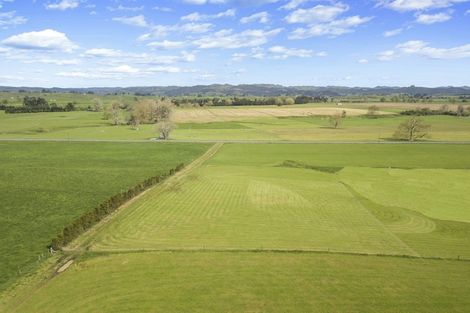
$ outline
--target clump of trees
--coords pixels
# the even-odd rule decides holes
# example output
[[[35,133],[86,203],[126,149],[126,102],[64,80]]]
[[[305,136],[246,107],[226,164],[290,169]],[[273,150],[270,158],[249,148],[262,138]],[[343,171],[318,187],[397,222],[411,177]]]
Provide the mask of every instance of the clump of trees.
[[[106,200],[92,210],[88,212],[76,219],[62,230],[50,243],[49,248],[56,250],[60,249],[70,243],[80,235],[124,204],[150,187],[160,182],[179,171],[184,167],[184,164],[180,164],[172,169],[166,174],[152,177],[140,183],[126,191],[117,194]]]
[[[440,109],[434,110],[429,109],[431,108],[417,108],[413,110],[408,110],[400,112],[401,115],[426,116],[437,115],[460,116],[458,117],[466,116],[470,116],[470,109],[466,110],[464,106],[463,105],[459,105],[455,111],[452,111],[448,105],[444,105],[439,108]]]
[[[425,124],[422,118],[416,116],[412,116],[407,120],[401,123],[396,131],[393,136],[394,139],[399,140],[403,140],[412,142],[429,136],[428,132],[430,128],[430,125]]]
[[[4,106],[5,113],[29,113],[52,112],[67,112],[76,110],[75,103],[70,102],[64,107],[60,107],[54,103],[49,104],[47,100],[41,97],[31,97],[27,96],[23,98],[23,105],[18,107],[14,106]]]

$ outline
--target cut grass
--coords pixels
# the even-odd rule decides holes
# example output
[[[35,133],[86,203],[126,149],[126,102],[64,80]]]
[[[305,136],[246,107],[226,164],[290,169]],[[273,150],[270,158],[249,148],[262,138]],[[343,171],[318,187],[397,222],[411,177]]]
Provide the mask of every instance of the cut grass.
[[[180,163],[187,163],[207,149],[209,145],[189,144],[147,144],[87,143],[9,143],[1,142],[0,147],[0,188],[2,200],[0,204],[0,289],[4,288],[18,276],[25,273],[48,254],[46,247],[54,236],[69,222],[111,196],[136,184],[151,176],[162,174]]]
[[[470,305],[468,280],[470,269],[468,262],[412,259],[387,257],[338,255],[309,253],[234,253],[151,252],[147,253],[116,254],[86,257],[55,278],[16,308],[15,312],[218,312],[424,312],[467,312]]]
[[[119,215],[98,236],[91,249],[100,251],[154,249],[270,249],[293,250],[318,250],[415,255],[415,253],[394,236],[350,195],[345,188],[327,174],[299,169],[279,168],[265,168],[218,166],[206,166],[195,172],[185,181],[169,189],[157,188],[150,191]]]

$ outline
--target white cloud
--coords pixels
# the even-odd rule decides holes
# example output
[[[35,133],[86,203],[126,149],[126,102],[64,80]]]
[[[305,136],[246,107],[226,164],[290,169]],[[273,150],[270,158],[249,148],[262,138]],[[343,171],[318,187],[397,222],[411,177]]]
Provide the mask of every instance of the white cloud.
[[[64,0],[54,3],[47,4],[45,5],[46,9],[51,10],[62,10],[73,9],[77,8],[80,4],[80,1],[78,0]]]
[[[166,7],[155,6],[154,8],[153,6],[153,10],[164,12],[171,12],[174,10],[170,9],[172,8]]]
[[[443,22],[450,20],[452,17],[451,15],[447,13],[441,12],[442,13],[432,14],[418,14],[416,20],[417,23],[423,24],[427,24],[427,25],[436,23]]]
[[[68,52],[70,52],[78,47],[73,42],[69,40],[65,34],[52,29],[44,29],[46,30],[22,33],[17,35],[12,36],[2,41],[4,45],[19,49],[42,50],[58,50]]]
[[[162,49],[177,49],[185,47],[187,44],[186,42],[182,41],[173,41],[163,40],[165,41],[157,42],[152,42],[146,45],[153,48]]]
[[[65,66],[76,65],[80,64],[80,61],[76,59],[68,59],[64,60],[56,59],[40,59],[36,62],[47,64],[52,64],[61,66]]]
[[[235,9],[228,9],[228,10],[215,14],[210,15],[202,14],[195,12],[182,17],[181,16],[181,20],[193,22],[204,21],[212,19],[217,19],[227,17],[233,17],[237,14]]]
[[[266,30],[256,29],[246,30],[239,33],[233,33],[233,30],[229,29],[221,30],[219,31],[194,41],[194,44],[201,49],[219,48],[226,49],[234,49],[246,47],[253,47],[260,46],[268,42],[268,38],[275,36],[281,32],[281,28],[270,30]]]
[[[345,12],[349,9],[348,6],[341,3],[337,3],[333,5],[318,5],[312,8],[306,9],[300,9],[296,10],[288,15],[285,19],[288,23],[300,23],[311,24],[316,23],[327,22],[331,21],[341,14]]]
[[[402,12],[409,11],[417,11],[434,9],[441,8],[450,7],[455,4],[462,3],[469,1],[470,0],[379,0],[378,5],[386,7],[393,10]]]
[[[142,11],[144,8],[144,6],[136,6],[132,7],[120,5],[116,7],[107,7],[107,10],[112,11],[110,12],[117,11],[129,11],[133,12]]]
[[[359,58],[358,63],[362,64],[366,64],[369,63],[368,59],[360,59]]]
[[[239,62],[245,59],[248,55],[249,54],[243,53],[235,53],[231,55],[233,56],[232,57],[231,60],[235,62]]]
[[[316,56],[324,56],[325,54],[324,52],[320,53],[316,53],[312,50],[302,49],[288,48],[281,46],[273,46],[268,49],[268,51],[272,54],[274,59],[286,59],[290,57],[309,58]]]
[[[205,33],[211,30],[214,25],[210,23],[185,23],[187,24],[167,25],[155,25],[151,27],[151,32],[140,36],[138,40],[142,41],[149,40],[156,38],[161,38],[166,36],[170,33],[178,32],[187,33],[191,33],[196,34]]]
[[[380,53],[379,54],[377,58],[381,61],[389,61],[395,59],[397,56],[396,52],[392,50],[388,50]]]
[[[245,17],[243,17],[240,21],[242,24],[253,23],[251,22],[267,23],[269,22],[270,16],[267,12],[263,11],[263,12],[256,13],[252,15]]]
[[[396,28],[398,29],[388,30],[390,31],[385,31],[383,34],[384,37],[390,37],[395,36],[401,33],[402,33],[403,29],[404,28]]]
[[[142,15],[136,15],[138,16],[128,17],[119,17],[113,18],[113,21],[116,21],[126,25],[134,26],[139,27],[149,27],[149,25],[145,19],[146,18]]]
[[[159,73],[180,73],[184,71],[181,68],[173,66],[159,66],[157,67],[152,67],[147,70],[150,72]]]
[[[85,51],[84,56],[91,57],[105,57],[103,58],[118,57],[123,56],[123,54],[121,51],[112,49],[100,48],[94,48]]]
[[[289,34],[289,39],[303,39],[311,37],[315,37],[327,35],[335,37],[344,34],[353,32],[355,28],[370,21],[372,17],[351,16],[343,19],[334,20],[330,22],[326,23],[314,24],[306,28],[298,28]]]
[[[397,51],[391,50],[385,51],[379,54],[378,59],[382,61],[388,61],[401,56],[408,55],[415,55],[424,57],[432,59],[457,59],[470,58],[470,44],[463,45],[449,48],[437,48],[429,46],[429,43],[419,40],[413,40],[397,45],[396,48]]]
[[[294,9],[306,2],[310,0],[291,0],[286,4],[280,7],[281,9],[290,10]]]
[[[23,24],[27,22],[26,18],[22,16],[17,16],[15,11],[11,11],[7,12],[0,12],[0,28],[1,28],[14,25],[18,25]]]
[[[401,52],[405,54],[418,55],[426,57],[433,59],[453,59],[470,58],[470,44],[468,44],[450,48],[438,48],[430,47],[428,43],[420,40],[413,40],[397,45],[397,47]]]

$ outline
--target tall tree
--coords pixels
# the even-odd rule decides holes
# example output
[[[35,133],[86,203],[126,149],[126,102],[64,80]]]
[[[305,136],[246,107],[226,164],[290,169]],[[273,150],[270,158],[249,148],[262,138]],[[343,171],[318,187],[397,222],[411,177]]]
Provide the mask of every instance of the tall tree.
[[[402,140],[406,140],[412,142],[427,137],[430,126],[424,123],[424,122],[420,117],[412,116],[407,120],[400,124],[393,137],[395,139]]]

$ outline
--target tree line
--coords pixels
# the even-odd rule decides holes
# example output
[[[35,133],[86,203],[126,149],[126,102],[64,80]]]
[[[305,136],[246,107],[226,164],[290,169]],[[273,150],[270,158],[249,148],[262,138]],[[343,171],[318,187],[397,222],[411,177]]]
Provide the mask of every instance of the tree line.
[[[0,108],[1,109],[8,113],[12,114],[17,113],[29,113],[52,112],[64,112],[75,111],[76,107],[75,103],[71,102],[67,103],[64,107],[59,106],[55,103],[50,103],[45,99],[41,97],[31,97],[27,96],[23,98],[23,102],[22,106],[9,106],[3,104]]]
[[[103,202],[92,210],[84,214],[76,219],[71,223],[63,228],[63,229],[56,237],[52,239],[48,247],[50,249],[58,250],[64,247],[104,218],[116,210],[128,201],[135,197],[147,189],[163,181],[168,177],[173,175],[177,172],[184,168],[184,164],[180,164],[175,167],[176,168],[170,169],[168,173],[149,178],[129,189],[113,196]]]

